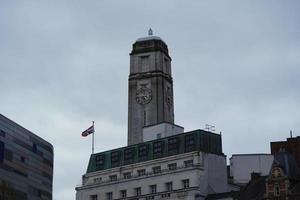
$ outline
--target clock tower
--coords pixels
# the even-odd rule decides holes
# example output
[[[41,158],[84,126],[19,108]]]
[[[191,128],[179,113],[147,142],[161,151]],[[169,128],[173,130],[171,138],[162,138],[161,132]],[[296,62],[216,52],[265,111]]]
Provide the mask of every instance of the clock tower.
[[[171,58],[168,52],[168,48],[165,42],[159,37],[152,35],[152,30],[150,29],[147,37],[137,39],[137,41],[133,44],[131,53],[130,54],[130,65],[128,103],[128,145],[143,142],[143,128],[146,127],[162,123],[174,124],[173,88],[173,82],[171,72]]]

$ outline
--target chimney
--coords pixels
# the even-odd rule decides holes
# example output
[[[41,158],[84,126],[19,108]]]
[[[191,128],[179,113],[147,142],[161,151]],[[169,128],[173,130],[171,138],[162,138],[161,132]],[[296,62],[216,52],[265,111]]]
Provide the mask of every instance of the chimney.
[[[251,180],[256,180],[261,177],[261,173],[253,172],[251,174]]]

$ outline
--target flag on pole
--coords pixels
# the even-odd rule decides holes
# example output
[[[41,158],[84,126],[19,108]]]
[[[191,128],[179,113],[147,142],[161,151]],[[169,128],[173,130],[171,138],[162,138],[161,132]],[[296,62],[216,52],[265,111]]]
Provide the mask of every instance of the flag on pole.
[[[90,134],[94,133],[95,132],[94,127],[94,123],[93,125],[89,127],[89,128],[82,132],[82,136],[85,137],[89,135]]]

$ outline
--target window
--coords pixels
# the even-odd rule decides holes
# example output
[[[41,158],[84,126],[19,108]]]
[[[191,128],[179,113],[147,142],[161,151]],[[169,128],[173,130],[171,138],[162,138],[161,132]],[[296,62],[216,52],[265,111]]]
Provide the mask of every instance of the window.
[[[177,164],[175,163],[171,163],[173,164],[168,164],[168,169],[171,170],[176,170],[177,166]]]
[[[125,179],[131,178],[131,172],[125,172],[127,173],[123,173],[124,180]]]
[[[193,166],[193,160],[186,160],[185,162],[184,160],[184,165],[186,168],[189,167]]]
[[[189,179],[186,179],[182,180],[183,189],[184,188],[189,188]]]
[[[4,142],[0,141],[0,163],[3,163],[4,159]]]
[[[157,189],[157,186],[155,185],[151,185],[149,186],[150,188],[150,193],[152,194],[156,193]]]
[[[167,182],[166,184],[165,182],[166,190],[167,191],[172,191],[173,188],[171,187],[173,186],[172,183],[173,182]]]
[[[159,166],[155,166],[157,167],[153,167],[152,170],[154,174],[160,173],[161,171],[161,167]]]
[[[142,72],[144,72],[148,70],[149,66],[149,56],[148,55],[146,56],[141,56],[140,59]]]
[[[110,181],[116,181],[117,179],[117,175],[110,175],[109,177]]]
[[[1,130],[0,132],[0,136],[5,137],[5,133],[6,135],[5,131]]]
[[[141,187],[136,187],[138,188],[134,188],[135,194],[136,196],[140,196],[141,194]]]
[[[25,157],[21,156],[20,159],[21,162],[24,163],[25,163]]]
[[[122,198],[126,198],[127,196],[127,190],[121,190],[120,193],[120,197]]]
[[[106,193],[105,197],[106,195],[106,200],[113,200],[113,193],[111,192],[110,192]]]
[[[162,194],[161,197],[163,198],[167,198],[171,196],[171,194],[169,193],[164,193],[166,194]]]
[[[112,152],[111,155],[111,166],[114,167],[119,166],[120,165],[120,161],[121,153],[120,151],[114,151],[116,152]]]
[[[148,156],[148,144],[143,144],[145,145],[140,145],[138,148],[138,157],[139,161],[142,161],[147,160]]]
[[[103,169],[104,168],[105,156],[106,155],[97,155],[95,158],[95,164],[97,169]]]
[[[145,175],[145,169],[141,169],[136,172],[138,172],[138,176],[142,176]]]
[[[168,154],[171,155],[177,154],[179,149],[179,140],[176,136],[175,138],[172,138],[168,139]]]
[[[163,143],[164,145],[163,141],[157,141],[153,143],[153,156],[156,158],[161,157],[163,154]]]
[[[156,139],[160,139],[161,137],[161,133],[157,133],[159,134],[156,134]]]
[[[164,70],[168,71],[166,72],[170,74],[171,72],[170,71],[170,67],[167,66],[169,66],[168,62],[169,64],[169,60],[166,58],[164,58]]]
[[[34,153],[37,153],[37,147],[36,143],[33,143],[32,150]]]
[[[275,184],[274,187],[274,196],[280,196],[280,188],[278,184]]]
[[[148,196],[144,199],[147,200],[151,200],[156,198],[153,196]]]
[[[129,164],[134,162],[134,158],[135,148],[128,148],[124,150],[124,162],[125,164]]]
[[[189,134],[191,135],[186,135],[185,138],[185,152],[188,152],[196,150],[196,135],[194,134]]]
[[[96,195],[91,195],[90,198],[90,200],[98,200],[98,196]]]
[[[100,177],[96,177],[98,178],[94,178],[94,183],[98,183],[102,181],[102,178]]]

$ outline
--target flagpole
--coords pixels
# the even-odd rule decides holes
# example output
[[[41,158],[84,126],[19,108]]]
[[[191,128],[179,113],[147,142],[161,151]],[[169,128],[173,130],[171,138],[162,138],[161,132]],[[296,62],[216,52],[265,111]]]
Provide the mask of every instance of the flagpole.
[[[94,133],[95,131],[93,132],[93,134],[92,134],[92,154],[94,154]],[[93,123],[93,128],[94,128],[94,121],[91,122]],[[95,130],[95,129],[94,129]]]

